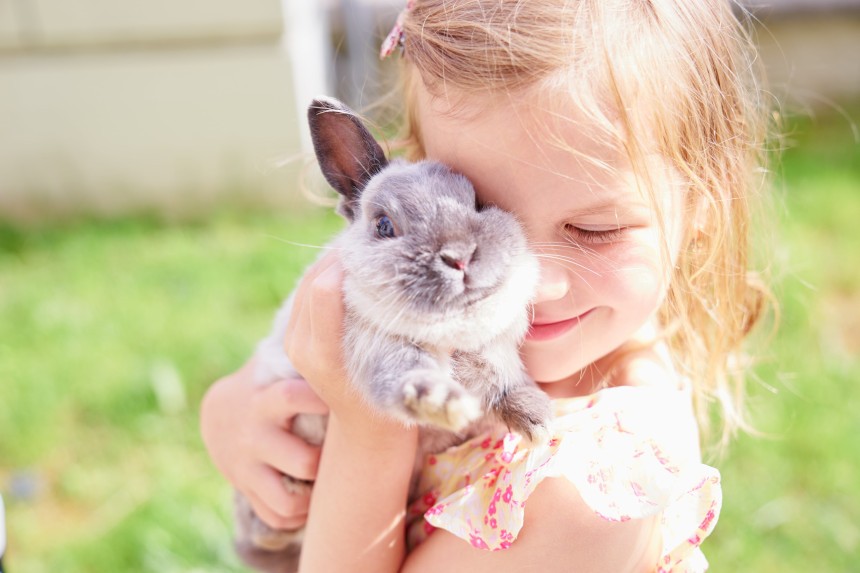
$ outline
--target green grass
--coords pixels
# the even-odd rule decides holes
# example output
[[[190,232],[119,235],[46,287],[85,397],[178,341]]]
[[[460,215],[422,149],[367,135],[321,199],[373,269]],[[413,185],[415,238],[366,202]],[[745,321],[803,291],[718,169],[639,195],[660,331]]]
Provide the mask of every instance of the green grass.
[[[860,419],[855,406],[860,403],[860,222],[860,143],[853,138],[851,124],[844,118],[836,116],[795,122],[781,166],[782,217],[772,269],[777,278],[775,286],[782,312],[779,330],[757,372],[760,384],[753,383],[751,404],[755,423],[764,437],[742,436],[719,465],[723,473],[725,502],[720,524],[705,549],[715,571],[857,571],[860,552],[860,438]]]
[[[197,404],[209,383],[245,361],[258,337],[267,332],[274,310],[304,266],[316,256],[317,250],[291,246],[286,241],[321,244],[341,223],[330,214],[246,215],[213,217],[204,224],[172,225],[145,218],[118,222],[86,222],[27,233],[7,226],[0,231],[0,442],[0,485],[8,505],[9,565],[15,572],[187,571],[219,563],[217,570],[238,570],[230,544],[229,492],[210,464],[198,436]]]
[[[8,505],[9,567],[14,573],[136,571],[242,571],[231,551],[230,490],[208,460],[198,435],[198,402],[211,381],[241,364],[268,326],[274,309],[316,251],[284,242],[321,244],[341,223],[325,213],[259,214],[245,212],[210,217],[205,222],[172,224],[145,217],[109,222],[85,221],[36,230],[0,226],[0,488]],[[751,403],[763,437],[741,436],[718,464],[724,475],[725,508],[715,534],[704,546],[714,571],[856,571],[860,544],[860,417],[855,410],[860,401],[860,231],[860,149],[846,120],[795,121],[795,141],[783,159],[783,217],[773,265],[783,312],[781,327],[757,372],[762,383],[753,385]]]

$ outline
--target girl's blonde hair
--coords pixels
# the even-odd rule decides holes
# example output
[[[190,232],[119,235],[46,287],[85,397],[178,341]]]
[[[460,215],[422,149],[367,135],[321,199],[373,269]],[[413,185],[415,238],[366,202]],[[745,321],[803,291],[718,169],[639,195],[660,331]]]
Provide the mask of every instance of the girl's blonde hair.
[[[621,144],[653,201],[655,191],[648,184],[646,155],[655,151],[667,159],[689,187],[687,227],[666,300],[659,312],[667,339],[685,376],[694,381],[696,412],[703,431],[709,431],[713,404],[723,413],[722,436],[724,442],[737,428],[745,426],[742,342],[761,315],[767,289],[749,270],[749,231],[753,198],[762,187],[755,168],[762,164],[766,121],[752,43],[726,0],[416,0],[404,21],[404,83],[407,153],[414,158],[422,156],[420,125],[416,121],[415,88],[418,78],[433,93],[450,90],[466,102],[474,96],[525,93],[566,98],[605,132],[605,137]]]

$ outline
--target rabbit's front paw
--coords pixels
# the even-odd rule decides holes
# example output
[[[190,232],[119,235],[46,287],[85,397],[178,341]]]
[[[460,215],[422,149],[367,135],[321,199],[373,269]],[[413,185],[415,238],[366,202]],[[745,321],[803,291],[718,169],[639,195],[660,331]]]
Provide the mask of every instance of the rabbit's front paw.
[[[502,395],[495,405],[497,413],[501,419],[510,429],[519,433],[532,443],[542,443],[548,441],[551,436],[550,423],[552,416],[552,407],[549,397],[540,389],[532,385],[523,385],[508,390]]]
[[[409,413],[417,422],[433,425],[456,432],[461,430],[470,423],[484,415],[480,400],[467,393],[465,389],[442,372],[427,369],[410,371],[404,378],[403,393],[403,403]]]

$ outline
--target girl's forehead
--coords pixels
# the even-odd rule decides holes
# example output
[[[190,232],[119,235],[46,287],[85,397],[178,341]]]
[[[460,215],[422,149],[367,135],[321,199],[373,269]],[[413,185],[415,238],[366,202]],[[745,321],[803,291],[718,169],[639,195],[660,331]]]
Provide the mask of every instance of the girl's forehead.
[[[534,171],[546,170],[559,177],[577,180],[584,178],[602,181],[629,164],[628,157],[616,133],[611,133],[597,122],[574,108],[557,105],[550,107],[520,99],[514,100],[480,95],[469,103],[469,109],[464,112],[461,106],[454,107],[443,98],[424,93],[419,95],[417,114],[423,147],[428,156],[439,159],[457,169],[462,168],[461,162],[515,163]]]
[[[432,94],[422,86],[417,91],[415,102],[422,142],[428,152],[443,140],[449,146],[463,140],[470,140],[470,145],[518,158],[536,151],[536,158],[542,156],[547,167],[557,166],[558,162],[551,159],[563,159],[566,164],[590,164],[592,168],[609,168],[623,164],[629,160],[625,146],[624,130],[611,110],[596,104],[588,107],[579,105],[568,96],[544,97],[538,89],[515,93],[478,93],[467,97],[452,90]]]
[[[531,209],[540,203],[557,212],[595,213],[650,209],[662,201],[647,189],[668,189],[675,186],[667,161],[655,153],[643,153],[638,162],[647,174],[648,182],[638,177],[623,142],[623,131],[616,125],[606,127],[604,118],[591,117],[573,105],[547,104],[545,100],[510,99],[495,97],[477,98],[470,102],[466,114],[453,107],[443,98],[425,93],[419,94],[417,113],[423,146],[428,157],[439,160],[471,179],[475,185],[479,199],[516,211],[529,203]]]

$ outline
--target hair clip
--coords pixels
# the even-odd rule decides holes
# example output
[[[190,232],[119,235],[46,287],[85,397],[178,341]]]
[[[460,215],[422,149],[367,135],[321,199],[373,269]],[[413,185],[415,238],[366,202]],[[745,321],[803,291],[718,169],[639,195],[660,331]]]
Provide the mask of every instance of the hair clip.
[[[381,46],[379,55],[380,59],[384,59],[388,57],[399,47],[402,51],[404,47],[405,41],[403,29],[403,25],[408,14],[414,5],[414,0],[408,0],[405,8],[399,13],[395,23],[388,35],[386,37]]]

